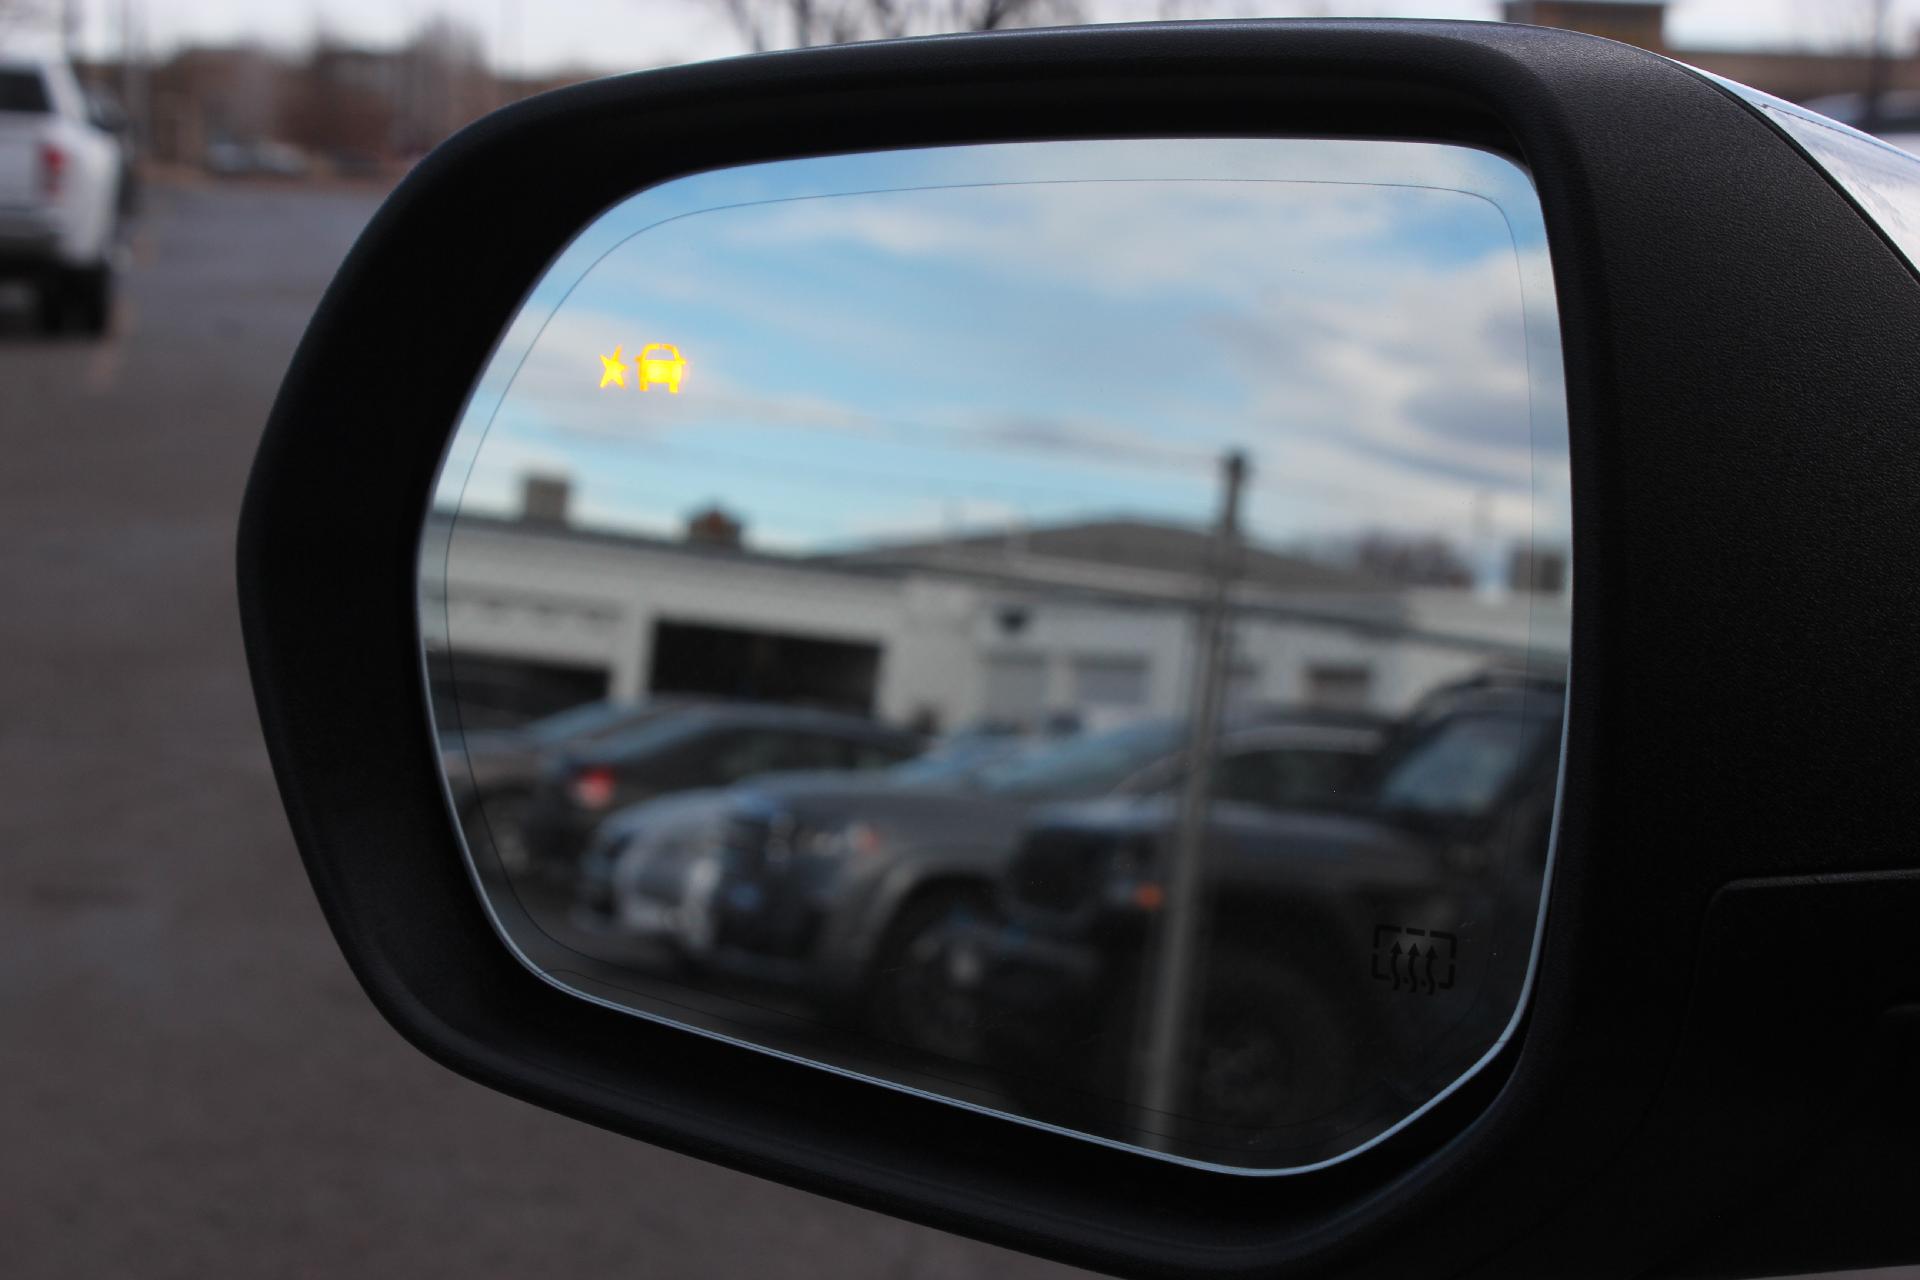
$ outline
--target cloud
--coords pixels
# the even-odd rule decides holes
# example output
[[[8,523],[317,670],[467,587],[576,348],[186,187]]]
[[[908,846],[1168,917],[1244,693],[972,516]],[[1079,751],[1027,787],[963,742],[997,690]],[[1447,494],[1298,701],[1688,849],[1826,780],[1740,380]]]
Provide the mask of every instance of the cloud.
[[[762,250],[775,246],[796,252],[848,249],[889,256],[904,264],[957,263],[996,274],[1058,280],[1086,292],[1120,297],[1199,286],[1216,292],[1244,279],[1248,244],[1314,243],[1336,253],[1339,246],[1379,240],[1396,217],[1373,187],[1220,181],[1146,182],[1079,181],[1044,185],[1043,199],[1030,184],[881,192],[806,200],[722,213],[732,243]],[[1399,199],[1433,199],[1434,193],[1402,192]],[[1474,199],[1444,192],[1439,199]],[[1098,270],[1086,269],[1097,254]]]
[[[1282,534],[1387,524],[1459,534],[1489,493],[1502,526],[1565,525],[1563,449],[1554,438],[1557,356],[1546,255],[1523,222],[1517,248],[1501,210],[1476,195],[1381,186],[1166,182],[921,190],[754,206],[689,217],[629,240],[601,262],[543,329],[515,377],[482,458],[497,473],[494,443],[533,445],[569,456],[586,492],[655,505],[708,484],[745,495],[793,541],[851,536],[911,492],[935,521],[955,503],[1004,493],[1016,509],[1058,512],[1068,487],[1091,509],[1146,508],[1206,518],[1216,460],[1230,446],[1254,454],[1250,516]],[[691,395],[598,390],[598,353],[669,336],[689,344]],[[1443,179],[1435,147],[1407,152]]]
[[[1215,318],[1227,350],[1250,384],[1262,385],[1255,417],[1288,424],[1290,432],[1392,467],[1400,476],[1373,473],[1376,494],[1442,484],[1450,491],[1488,489],[1522,495],[1530,489],[1536,459],[1534,414],[1558,382],[1538,377],[1520,321],[1520,278],[1512,255],[1490,255],[1477,261],[1424,272],[1404,272],[1365,305],[1348,298],[1288,299],[1280,306]],[[1356,471],[1322,461],[1328,474]]]
[[[1078,462],[1155,467],[1198,468],[1213,465],[1219,453],[1186,443],[1172,442],[1137,429],[1091,418],[1053,418],[1036,415],[1007,416],[960,429],[960,435],[972,447],[1000,447],[1028,453],[1066,457]]]

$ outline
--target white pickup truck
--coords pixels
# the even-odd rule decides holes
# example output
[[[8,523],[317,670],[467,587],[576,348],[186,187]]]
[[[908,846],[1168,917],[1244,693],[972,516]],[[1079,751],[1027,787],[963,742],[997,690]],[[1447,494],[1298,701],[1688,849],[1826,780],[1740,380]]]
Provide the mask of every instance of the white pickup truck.
[[[59,58],[0,53],[0,279],[26,280],[36,289],[40,326],[51,331],[68,327],[93,334],[105,332],[110,320],[122,163],[119,141],[90,121],[86,97],[67,64]]]

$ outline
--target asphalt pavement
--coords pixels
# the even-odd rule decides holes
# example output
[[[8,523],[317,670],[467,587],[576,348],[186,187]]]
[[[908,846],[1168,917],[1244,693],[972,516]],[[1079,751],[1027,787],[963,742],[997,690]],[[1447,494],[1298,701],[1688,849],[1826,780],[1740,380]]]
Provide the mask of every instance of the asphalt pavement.
[[[113,339],[99,343],[35,335],[21,297],[0,293],[0,896],[0,1272],[10,1277],[598,1277],[1062,1277],[1079,1273],[762,1182],[613,1136],[480,1089],[420,1057],[379,1019],[344,966],[307,887],[278,805],[247,688],[233,595],[232,540],[239,497],[259,427],[310,309],[380,196],[372,191],[187,184],[152,189]]]

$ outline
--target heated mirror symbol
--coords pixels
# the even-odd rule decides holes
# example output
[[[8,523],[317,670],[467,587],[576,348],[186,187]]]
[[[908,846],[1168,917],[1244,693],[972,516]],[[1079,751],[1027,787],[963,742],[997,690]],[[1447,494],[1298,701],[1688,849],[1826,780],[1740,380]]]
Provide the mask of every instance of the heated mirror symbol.
[[[1431,995],[1452,989],[1455,984],[1457,941],[1454,935],[1445,932],[1382,925],[1376,927],[1374,934],[1372,976],[1375,980],[1392,984],[1390,989]]]

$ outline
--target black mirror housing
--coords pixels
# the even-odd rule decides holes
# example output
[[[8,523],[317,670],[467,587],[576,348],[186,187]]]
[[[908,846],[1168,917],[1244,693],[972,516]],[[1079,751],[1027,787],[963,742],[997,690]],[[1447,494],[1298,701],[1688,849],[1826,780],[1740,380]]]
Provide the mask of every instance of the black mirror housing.
[[[1920,449],[1911,414],[1920,397],[1920,289],[1910,268],[1831,180],[1752,108],[1688,68],[1619,44],[1543,29],[1440,21],[1215,23],[1024,32],[804,51],[642,73],[556,91],[487,117],[420,163],[370,225],[316,312],[266,427],[239,529],[241,612],[262,721],[291,823],[323,909],[354,971],[382,1013],[424,1053],[484,1084],[583,1120],[824,1194],[1087,1266],[1134,1274],[1731,1274],[1885,1264],[1919,1259],[1915,1010],[1920,1007],[1920,886],[1919,683],[1903,678],[1919,635]],[[1567,744],[1545,941],[1526,1023],[1495,1064],[1391,1141],[1327,1171],[1263,1180],[1165,1164],[699,1037],[583,1001],[537,978],[500,944],[468,879],[429,730],[414,589],[421,526],[448,433],[496,339],[551,255],[600,210],[642,186],[701,169],[828,152],[1047,138],[1242,134],[1417,138],[1485,146],[1518,157],[1535,177],[1551,242],[1562,323],[1573,454],[1575,606]]]

